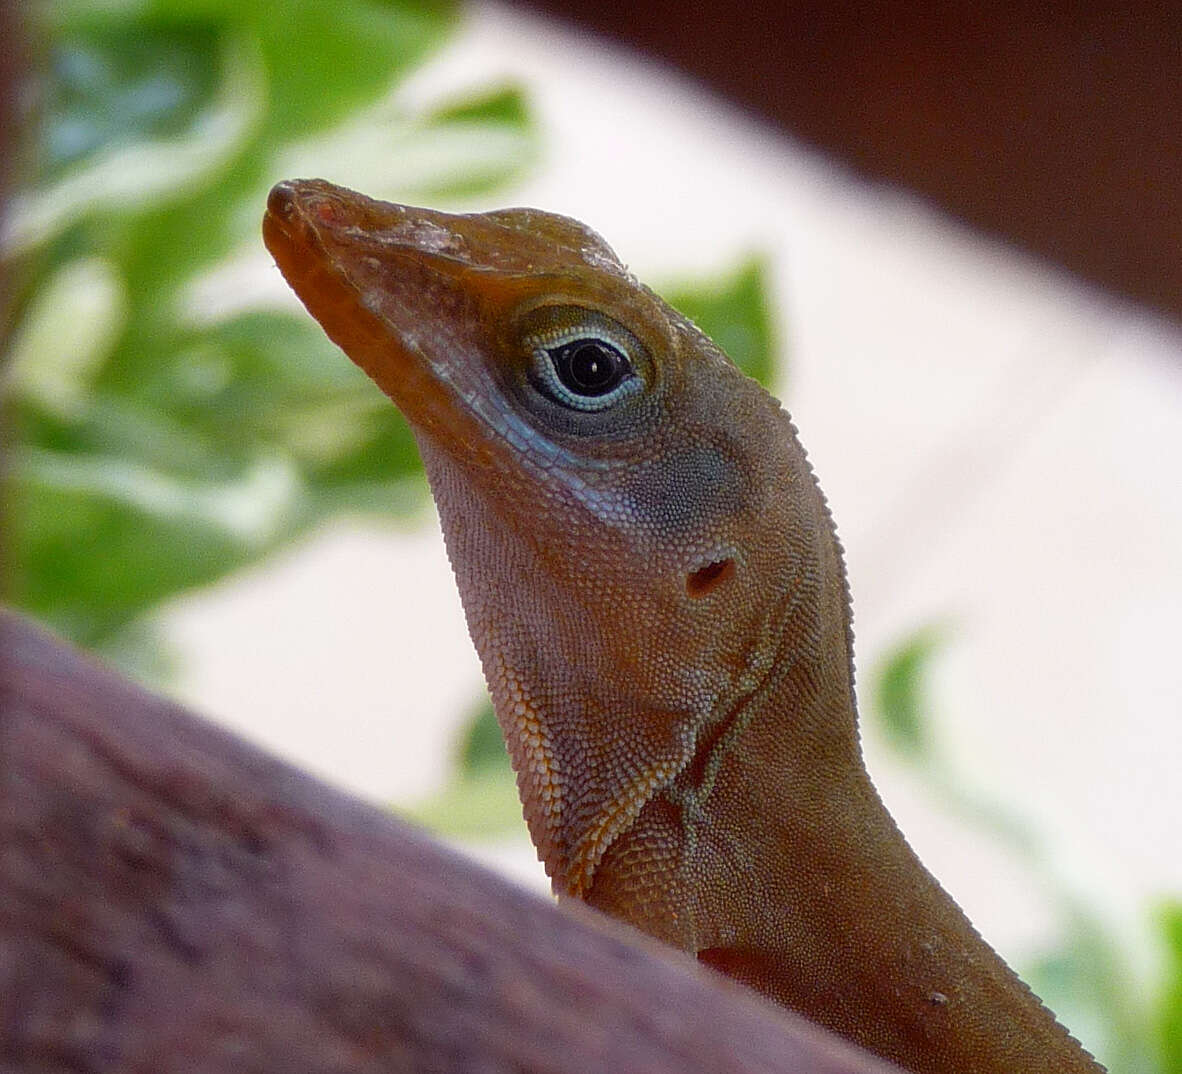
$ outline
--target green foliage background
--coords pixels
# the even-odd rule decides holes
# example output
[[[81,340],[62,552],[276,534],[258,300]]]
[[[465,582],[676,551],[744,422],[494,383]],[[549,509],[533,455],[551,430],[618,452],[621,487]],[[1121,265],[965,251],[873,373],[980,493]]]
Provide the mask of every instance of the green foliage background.
[[[59,0],[34,10],[44,60],[35,171],[21,192],[5,240],[5,266],[22,280],[8,381],[8,410],[17,430],[6,484],[11,600],[66,635],[151,679],[168,672],[151,639],[151,614],[166,601],[253,564],[341,511],[397,516],[420,504],[424,493],[413,443],[399,414],[305,317],[265,305],[201,310],[198,285],[257,245],[258,221],[267,188],[296,167],[334,159],[333,147],[363,128],[374,134],[385,172],[379,196],[444,205],[497,191],[533,164],[540,146],[525,95],[515,86],[498,86],[414,115],[389,102],[389,90],[452,34],[458,18],[453,4],[426,0],[142,0],[119,4]],[[922,684],[946,637],[930,627],[905,640],[872,678],[869,711],[896,752],[946,805],[1004,842],[1055,895],[1061,912],[1062,941],[1027,970],[1038,991],[1122,1074],[1182,1074],[1182,905],[1172,902],[1153,911],[1161,971],[1149,987],[1136,987],[1118,938],[1044,866],[1038,836],[1024,820],[964,791],[940,753]],[[666,293],[754,377],[771,379],[776,349],[763,262],[753,258],[724,279],[675,283]],[[449,832],[480,838],[520,825],[520,810],[492,711],[485,703],[473,717],[451,787],[419,814]]]
[[[418,466],[411,438],[399,415],[306,317],[267,308],[197,315],[192,287],[256,239],[264,193],[303,144],[340,128],[445,40],[456,20],[450,4],[417,2],[236,3],[158,2],[147,4],[58,3],[40,12],[46,63],[39,173],[18,200],[7,251],[26,283],[14,345],[11,409],[19,433],[8,490],[13,600],[73,639],[144,671],[145,616],[164,601],[250,564],[342,509],[398,514],[409,505],[405,485]],[[500,87],[426,115],[384,115],[392,162],[433,150],[443,166],[408,178],[403,194],[430,202],[458,192],[484,193],[518,174],[534,158],[535,135],[518,89]],[[473,146],[468,159],[438,150],[458,138]],[[496,155],[480,149],[495,134]]]

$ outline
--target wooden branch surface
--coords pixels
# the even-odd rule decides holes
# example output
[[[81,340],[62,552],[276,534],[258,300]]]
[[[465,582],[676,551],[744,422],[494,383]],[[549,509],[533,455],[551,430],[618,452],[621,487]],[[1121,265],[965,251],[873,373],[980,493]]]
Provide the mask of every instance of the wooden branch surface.
[[[771,1072],[882,1074],[894,1069],[582,907],[562,909],[507,884],[376,809],[347,797],[96,665],[13,615],[0,612],[0,1070],[7,1072],[363,1072]]]

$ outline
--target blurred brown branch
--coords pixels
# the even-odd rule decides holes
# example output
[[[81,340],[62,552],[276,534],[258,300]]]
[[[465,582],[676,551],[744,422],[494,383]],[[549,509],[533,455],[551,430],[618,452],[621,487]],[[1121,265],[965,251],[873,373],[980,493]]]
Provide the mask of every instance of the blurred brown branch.
[[[428,1071],[645,1072],[792,1071],[802,1074],[885,1074],[891,1068],[586,910],[572,914],[514,888],[368,806],[346,797],[86,660],[21,619],[0,612],[0,1066],[6,1071]]]
[[[20,9],[12,0],[4,0],[0,5],[0,219],[6,206],[18,145],[18,119],[23,71],[22,57],[25,41],[18,16]],[[0,302],[3,296],[0,291]]]

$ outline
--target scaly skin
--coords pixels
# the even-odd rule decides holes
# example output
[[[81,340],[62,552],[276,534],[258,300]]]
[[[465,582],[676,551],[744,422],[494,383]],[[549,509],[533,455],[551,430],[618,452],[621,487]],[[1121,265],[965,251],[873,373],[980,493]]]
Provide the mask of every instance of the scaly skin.
[[[630,276],[599,236],[572,220],[528,209],[459,216],[377,202],[320,180],[276,185],[269,199],[263,235],[284,276],[325,331],[404,411],[420,446],[468,619],[513,761],[530,831],[558,896],[584,899],[912,1071],[939,1074],[1099,1071],[1097,1066],[978,935],[909,849],[877,797],[863,766],[856,726],[849,603],[840,549],[827,508],[786,412],[693,326]]]

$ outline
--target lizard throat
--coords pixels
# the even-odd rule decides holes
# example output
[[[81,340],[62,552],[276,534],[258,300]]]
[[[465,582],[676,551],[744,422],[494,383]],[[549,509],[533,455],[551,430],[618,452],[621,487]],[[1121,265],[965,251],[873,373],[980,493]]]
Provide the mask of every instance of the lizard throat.
[[[661,790],[673,781],[684,762],[657,764],[641,772],[617,791],[597,813],[595,821],[582,835],[572,850],[566,878],[566,888],[569,894],[582,898],[590,891],[596,870],[608,849],[616,838],[632,826],[646,804]]]
[[[518,674],[498,660],[489,681],[494,703],[509,749],[528,826],[541,860],[557,894],[585,898],[591,888],[597,869],[612,843],[633,825],[646,804],[672,783],[690,761],[692,745],[688,740],[681,752],[640,766],[609,764],[593,765],[591,780],[579,779],[577,787],[567,774],[541,706]],[[631,773],[624,781],[606,774],[622,770]]]

